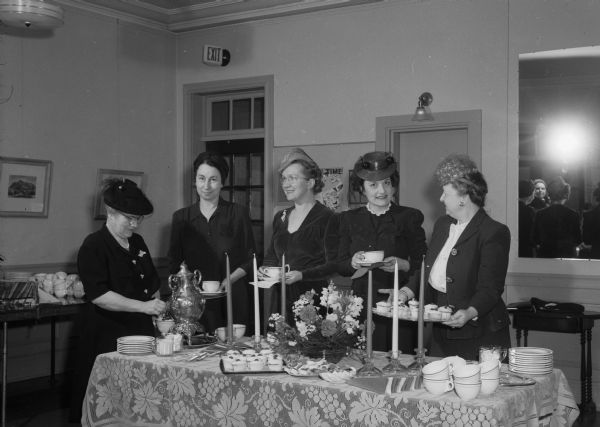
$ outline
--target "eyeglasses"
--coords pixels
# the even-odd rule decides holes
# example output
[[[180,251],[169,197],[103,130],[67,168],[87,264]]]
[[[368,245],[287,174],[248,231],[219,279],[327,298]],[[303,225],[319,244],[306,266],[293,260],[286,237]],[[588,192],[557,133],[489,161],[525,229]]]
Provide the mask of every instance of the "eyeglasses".
[[[308,180],[307,178],[294,175],[286,176],[282,176],[284,175],[280,176],[280,183],[282,184],[286,184],[284,183],[289,182],[290,184],[294,184],[298,182],[300,180]]]
[[[134,215],[130,215],[120,212],[119,212],[122,216],[126,218],[130,225],[139,224],[137,225],[141,224],[144,218],[144,215],[140,215],[138,216]]]

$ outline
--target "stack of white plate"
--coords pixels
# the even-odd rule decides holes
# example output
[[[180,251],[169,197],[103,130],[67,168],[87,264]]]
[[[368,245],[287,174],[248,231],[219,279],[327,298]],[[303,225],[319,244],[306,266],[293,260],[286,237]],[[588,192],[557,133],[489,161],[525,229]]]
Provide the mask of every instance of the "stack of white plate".
[[[544,375],[552,373],[553,369],[553,352],[551,349],[535,347],[515,347],[509,349],[509,367],[510,371],[520,374],[533,375]]]
[[[155,339],[151,336],[134,335],[132,336],[127,336],[121,337],[117,339],[117,351],[122,354],[133,355],[148,354],[153,352]]]

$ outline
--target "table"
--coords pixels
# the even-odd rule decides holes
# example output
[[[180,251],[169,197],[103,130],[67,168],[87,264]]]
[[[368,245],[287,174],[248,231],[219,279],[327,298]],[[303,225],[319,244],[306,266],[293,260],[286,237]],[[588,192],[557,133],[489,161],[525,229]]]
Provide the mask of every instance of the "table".
[[[51,318],[51,364],[50,368],[51,376],[51,383],[55,382],[55,349],[56,317],[69,316],[78,313],[85,300],[71,298],[65,299],[63,304],[40,304],[34,308],[19,310],[0,312],[0,321],[3,325],[2,352],[2,399],[1,404],[2,408],[1,427],[6,426],[6,391],[7,369],[7,359],[8,351],[7,346],[8,322],[25,321],[35,321],[44,318]]]
[[[516,387],[501,387],[490,397],[481,396],[469,402],[462,402],[453,391],[437,397],[422,389],[386,395],[372,392],[346,384],[332,384],[315,377],[305,378],[279,374],[235,375],[220,373],[218,356],[193,363],[155,355],[129,356],[114,352],[99,355],[92,370],[83,404],[82,426],[197,426],[208,425],[231,426],[321,426],[380,425],[415,426],[419,425],[444,426],[464,425],[481,426],[570,426],[580,414],[563,373],[557,368],[552,374],[538,377],[535,385]],[[388,362],[378,353],[375,362],[379,368]],[[341,363],[354,362],[346,357]]]
[[[593,400],[592,391],[592,352],[591,348],[592,330],[595,320],[600,318],[600,313],[587,311],[582,313],[560,313],[537,311],[538,312],[516,310],[512,312],[513,316],[513,326],[516,330],[517,345],[520,346],[521,338],[521,331],[523,331],[524,345],[527,346],[528,331],[531,330],[551,332],[570,333],[579,333],[581,338],[581,355],[580,368],[581,390],[581,400],[580,408],[583,414],[595,414],[596,410],[596,406]]]

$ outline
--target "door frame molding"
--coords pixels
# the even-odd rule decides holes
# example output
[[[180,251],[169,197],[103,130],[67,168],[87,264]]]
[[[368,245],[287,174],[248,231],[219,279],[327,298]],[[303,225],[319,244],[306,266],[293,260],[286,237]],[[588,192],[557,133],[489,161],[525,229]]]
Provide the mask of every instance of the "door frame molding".
[[[482,168],[482,110],[464,110],[464,111],[436,112],[433,121],[413,121],[411,115],[386,116],[376,117],[376,136],[375,149],[378,151],[392,152],[392,148],[395,134],[422,132],[429,132],[439,130],[466,130],[467,134],[467,154]]]
[[[234,91],[253,89],[263,89],[265,99],[264,126],[264,160],[265,164],[264,179],[264,189],[273,188],[271,169],[274,143],[273,133],[274,101],[274,75],[264,75],[253,77],[222,80],[198,83],[183,84],[183,123],[182,168],[180,177],[183,183],[183,198],[186,205],[190,203],[189,190],[192,185],[192,175],[189,173],[192,161],[192,138],[194,134],[193,105],[193,96],[198,95],[205,95],[217,92]],[[273,196],[270,191],[264,191],[264,212],[271,212],[273,208]],[[263,225],[264,229],[264,242],[268,241],[267,237],[271,232],[272,219],[264,215]]]

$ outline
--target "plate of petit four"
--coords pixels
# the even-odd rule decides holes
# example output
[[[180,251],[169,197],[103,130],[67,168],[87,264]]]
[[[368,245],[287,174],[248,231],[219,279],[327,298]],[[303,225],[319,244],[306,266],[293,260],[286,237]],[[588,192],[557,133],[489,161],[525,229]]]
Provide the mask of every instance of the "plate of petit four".
[[[434,304],[429,304],[424,306],[423,316],[425,322],[443,322],[449,320],[452,314],[452,307],[448,306],[440,307]],[[418,321],[418,302],[412,300],[405,304],[398,304],[398,316],[399,320]],[[393,317],[392,303],[385,301],[377,302],[373,312],[376,314],[385,317]]]
[[[282,356],[278,353],[274,353],[270,350],[264,349],[259,352],[252,349],[248,349],[240,352],[239,350],[229,350],[221,357],[220,364],[221,371],[225,374],[263,374],[284,373],[284,364]]]

